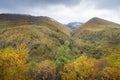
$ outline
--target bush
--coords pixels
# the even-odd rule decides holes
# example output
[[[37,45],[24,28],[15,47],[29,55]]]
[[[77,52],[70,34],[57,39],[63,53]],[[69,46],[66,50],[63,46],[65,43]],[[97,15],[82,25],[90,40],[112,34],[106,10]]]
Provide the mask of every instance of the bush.
[[[26,65],[26,60],[28,56],[28,51],[26,47],[24,46],[26,45],[22,45],[18,47],[16,48],[18,49],[9,48],[5,48],[7,49],[0,50],[0,80],[29,80],[27,79],[31,80],[29,76],[28,69],[29,68],[27,64]]]
[[[46,60],[44,61],[43,61],[40,63],[35,71],[35,78],[34,76],[35,80],[55,80],[56,76],[56,66],[52,61]]]
[[[62,71],[60,71],[60,73],[62,80],[91,80],[89,79],[94,80],[95,77],[97,72],[97,67],[96,69],[94,64],[96,60],[95,60],[91,58],[86,57],[86,56],[83,55],[78,58],[73,62],[65,65]]]

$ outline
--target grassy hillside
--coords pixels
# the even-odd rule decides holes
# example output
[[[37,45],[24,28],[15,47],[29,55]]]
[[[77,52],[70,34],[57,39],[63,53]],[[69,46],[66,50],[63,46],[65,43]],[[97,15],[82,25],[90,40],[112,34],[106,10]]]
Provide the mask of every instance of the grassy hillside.
[[[63,25],[51,18],[44,16],[36,16],[35,18],[35,16],[18,14],[0,14],[0,28],[10,27],[14,27],[22,25],[34,25],[45,26],[53,30],[56,30],[57,32],[57,30],[62,32],[68,35],[69,35],[69,29],[65,28]]]
[[[101,56],[111,55],[109,54],[114,53],[120,53],[119,46],[120,48],[120,25],[109,21],[98,18],[93,18],[91,19],[87,22],[75,30],[72,35],[73,35],[73,40],[75,48],[77,45],[77,49],[80,50],[80,53],[86,53],[88,55],[98,58]]]
[[[86,33],[89,32],[87,33],[92,32],[96,32],[101,31],[108,28],[119,28],[120,26],[120,25],[106,20],[99,18],[95,17],[89,20],[85,23],[73,31],[74,36],[78,37],[79,36],[83,36],[79,34],[82,34],[83,30],[85,32],[86,30]]]
[[[30,58],[32,60],[38,60],[36,61],[42,60],[47,58],[50,59],[54,59],[58,57],[59,56],[58,49],[66,40],[69,40],[70,33],[69,29],[68,29],[58,22],[48,17],[42,17],[44,16],[38,17],[37,17],[26,15],[8,14],[1,14],[0,17],[0,48],[12,47],[16,48],[15,47],[21,44],[26,44],[29,50]]]

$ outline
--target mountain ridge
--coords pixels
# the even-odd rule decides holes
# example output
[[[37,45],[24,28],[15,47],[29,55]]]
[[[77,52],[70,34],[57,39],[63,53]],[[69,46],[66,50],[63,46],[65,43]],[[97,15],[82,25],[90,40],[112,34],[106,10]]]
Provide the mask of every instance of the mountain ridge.
[[[67,40],[69,41],[70,34],[70,30],[60,23],[53,19],[48,17],[38,16],[39,17],[27,15],[11,14],[3,14],[1,15],[0,16],[0,48],[2,49],[8,47],[10,47],[17,48],[15,47],[21,44],[25,44],[27,46],[30,55],[29,60],[33,60],[38,61],[43,60],[47,58],[48,59],[56,59],[59,55],[59,53],[57,51],[60,45],[61,46]]]
[[[87,24],[85,25],[89,24],[93,24],[92,23],[99,25],[110,25],[111,24],[120,25],[120,24],[106,20],[101,18],[95,17],[92,18],[85,23],[84,25]]]
[[[78,27],[74,30],[73,29],[73,34],[77,36],[78,35],[79,35],[81,30],[84,30],[85,32],[85,30],[89,32],[90,31],[94,31],[94,32],[103,30],[104,29],[108,27],[111,28],[117,27],[116,28],[118,27],[119,29],[120,25],[120,24],[115,23],[107,20],[96,17],[89,19],[87,22]]]
[[[2,25],[4,27],[8,26],[12,26],[13,28],[13,26],[24,25],[30,25],[28,24],[33,25],[31,24],[35,25],[33,24],[40,25],[46,25],[44,26],[48,25],[47,26],[49,25],[49,27],[52,26],[54,26],[55,29],[56,27],[56,31],[57,29],[63,32],[68,35],[70,35],[69,32],[70,34],[70,30],[60,23],[53,19],[49,17],[45,16],[35,16],[20,14],[0,14],[0,22],[1,20],[0,25],[0,29]],[[52,29],[53,27],[51,27]]]

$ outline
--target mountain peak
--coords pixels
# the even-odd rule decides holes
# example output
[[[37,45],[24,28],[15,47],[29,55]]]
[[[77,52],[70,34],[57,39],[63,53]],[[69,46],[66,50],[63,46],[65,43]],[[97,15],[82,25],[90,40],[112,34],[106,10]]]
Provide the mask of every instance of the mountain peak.
[[[87,21],[84,25],[85,26],[90,26],[103,25],[120,25],[118,24],[113,22],[103,19],[97,17],[93,17],[93,18]]]
[[[90,23],[102,24],[110,23],[111,22],[106,20],[96,17],[94,17],[87,22],[87,23],[92,22]]]

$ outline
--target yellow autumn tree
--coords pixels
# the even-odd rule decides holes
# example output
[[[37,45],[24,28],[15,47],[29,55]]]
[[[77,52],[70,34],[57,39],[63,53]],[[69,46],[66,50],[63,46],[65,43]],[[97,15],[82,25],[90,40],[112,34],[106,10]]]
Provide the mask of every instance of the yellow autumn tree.
[[[62,80],[94,80],[95,76],[97,72],[97,67],[96,69],[94,63],[97,61],[94,59],[86,57],[88,56],[83,55],[78,58],[72,63],[66,64],[63,69],[64,70],[60,71],[60,73]]]
[[[15,49],[11,48],[8,48],[0,50],[0,80],[28,80],[28,75],[29,77],[28,72],[28,67],[26,63],[26,60],[28,56],[28,49],[24,46],[26,45],[21,45]]]
[[[77,74],[75,70],[74,63],[68,63],[70,64],[65,64],[62,71],[59,72],[60,76],[61,76],[61,80],[76,80],[77,78]]]
[[[109,56],[106,58],[107,64],[107,66],[103,69],[102,73],[104,78],[106,79],[104,80],[119,80],[120,78],[120,54],[113,54]]]
[[[56,76],[56,67],[55,63],[49,60],[45,60],[45,61],[40,62],[37,67],[35,71],[35,74],[34,79],[37,80],[55,80]]]

